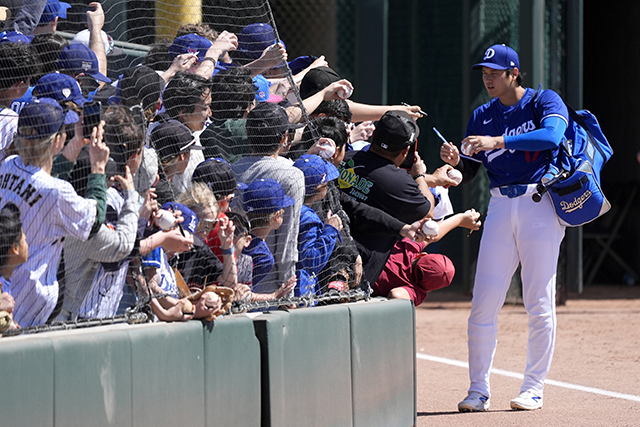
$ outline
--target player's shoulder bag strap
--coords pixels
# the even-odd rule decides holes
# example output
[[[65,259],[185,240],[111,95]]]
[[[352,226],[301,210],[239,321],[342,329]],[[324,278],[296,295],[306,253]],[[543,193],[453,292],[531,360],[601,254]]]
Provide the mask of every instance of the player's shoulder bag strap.
[[[544,193],[549,191],[557,215],[561,224],[570,227],[580,226],[592,221],[607,212],[612,207],[602,192],[600,178],[600,173],[604,165],[613,153],[612,149],[603,133],[595,116],[586,110],[576,111],[564,102],[569,112],[569,122],[558,155],[551,162],[548,170],[539,186],[537,193],[533,195],[534,200],[539,201]],[[536,124],[540,126],[538,113],[536,107],[542,92],[540,88],[532,96],[531,103]]]

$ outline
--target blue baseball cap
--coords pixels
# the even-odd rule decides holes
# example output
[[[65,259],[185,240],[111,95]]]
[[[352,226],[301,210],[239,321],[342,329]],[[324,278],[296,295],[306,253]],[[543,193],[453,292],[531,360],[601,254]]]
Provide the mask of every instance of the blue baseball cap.
[[[242,205],[245,212],[270,213],[276,212],[286,207],[292,206],[295,202],[293,198],[285,194],[281,186],[277,181],[270,179],[260,179],[253,182],[243,191],[242,200]]]
[[[83,73],[103,82],[110,83],[111,79],[100,73],[98,60],[96,54],[88,47],[80,43],[72,43],[62,48],[57,58],[56,67],[61,70],[67,70],[77,74]]]
[[[303,171],[305,178],[305,192],[306,196],[310,196],[314,194],[318,186],[325,184],[339,177],[339,171],[334,165],[316,155],[310,155],[304,154],[292,165]]]
[[[19,114],[17,135],[26,139],[38,139],[48,137],[60,131],[62,126],[65,121],[65,114],[63,108],[54,100],[50,98],[42,98],[40,99],[35,99],[25,105]],[[25,128],[32,129],[27,133],[21,133]]]
[[[483,68],[481,67],[486,67],[499,70],[511,69],[520,67],[518,54],[511,48],[503,44],[496,44],[487,49],[483,57],[483,62],[475,64],[471,68],[475,70]]]
[[[58,17],[66,19],[67,15],[67,9],[71,8],[70,4],[56,0],[48,0],[43,11],[40,19],[39,24],[45,24],[54,21],[56,17]]]
[[[83,96],[80,88],[76,80],[72,77],[65,74],[57,73],[51,73],[45,75],[38,80],[34,88],[34,94],[38,97],[47,97],[55,99],[59,102],[64,101],[72,101],[82,107],[87,101]]]
[[[162,209],[170,211],[177,210],[181,211],[182,216],[184,220],[180,224],[182,228],[190,233],[194,236],[194,245],[201,246],[205,243],[196,235],[196,230],[199,223],[199,220],[193,211],[186,206],[182,204],[174,202],[167,202],[161,206]]]
[[[270,88],[273,84],[262,75],[258,74],[253,78],[253,82],[257,89],[255,97],[257,101],[262,102],[278,102],[282,100],[282,98],[276,95],[270,94]]]
[[[0,43],[7,42],[20,43],[29,44],[31,41],[30,37],[27,36],[20,32],[16,31],[5,31],[0,34]]]
[[[181,54],[189,53],[196,54],[200,62],[205,58],[208,50],[212,45],[211,41],[203,37],[196,34],[186,34],[188,35],[181,36],[174,39],[173,43],[170,47],[168,53],[171,57],[175,57]]]
[[[245,26],[237,36],[238,38],[238,47],[237,51],[241,52],[247,57],[251,59],[258,59],[266,48],[276,43],[275,31],[271,25],[264,23],[256,23]],[[284,45],[283,40],[278,41]]]

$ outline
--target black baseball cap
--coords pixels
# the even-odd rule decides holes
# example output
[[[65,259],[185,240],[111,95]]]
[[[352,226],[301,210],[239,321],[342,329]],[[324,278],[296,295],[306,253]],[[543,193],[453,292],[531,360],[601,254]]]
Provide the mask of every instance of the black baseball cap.
[[[305,124],[293,124],[289,122],[289,118],[285,109],[281,106],[275,103],[264,102],[259,104],[248,114],[246,126],[248,137],[283,136],[286,131],[303,127]]]
[[[118,87],[122,104],[131,106],[141,101],[143,110],[146,110],[156,105],[160,99],[161,93],[165,83],[161,76],[157,74],[154,70],[146,66],[137,66],[126,69],[118,83]]]
[[[192,134],[189,128],[185,125],[177,120],[169,120],[158,125],[151,130],[150,139],[151,144],[156,150],[161,161],[192,150],[203,150],[203,147],[196,145],[196,139]]]
[[[392,110],[385,113],[377,124],[373,136],[372,143],[377,145],[388,151],[398,151],[414,143],[419,135],[420,131],[418,126],[408,113],[396,110]]]
[[[233,194],[238,189],[246,189],[247,185],[242,183],[238,183],[230,166],[225,160],[218,158],[209,158],[198,165],[193,172],[192,181],[206,184],[214,194],[217,199]]]
[[[317,67],[310,70],[304,77],[300,85],[299,91],[302,99],[308,98],[335,82],[341,80],[340,75],[335,71],[329,67]]]

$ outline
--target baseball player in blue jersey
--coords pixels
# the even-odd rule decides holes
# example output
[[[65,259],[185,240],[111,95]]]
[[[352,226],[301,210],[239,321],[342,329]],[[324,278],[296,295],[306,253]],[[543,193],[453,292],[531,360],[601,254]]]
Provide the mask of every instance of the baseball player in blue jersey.
[[[549,196],[545,195],[540,203],[533,202],[531,197],[551,161],[558,154],[558,147],[568,123],[568,112],[562,99],[553,91],[547,89],[533,108],[531,104],[532,89],[521,86],[518,54],[506,45],[495,45],[486,50],[482,63],[474,64],[473,69],[481,69],[484,86],[493,99],[475,110],[468,124],[465,138],[462,142],[462,153],[451,143],[441,145],[441,159],[462,171],[465,182],[473,178],[481,165],[485,166],[490,182],[491,196],[479,251],[468,330],[470,385],[468,396],[457,406],[461,412],[484,411],[488,409],[490,394],[489,377],[497,342],[497,319],[513,275],[519,263],[522,267],[523,301],[529,317],[529,332],[526,367],[520,394],[509,403],[512,409],[534,410],[542,407],[543,386],[551,364],[555,341],[556,318],[555,311],[555,283],[559,247],[564,235],[564,227],[559,224]]]

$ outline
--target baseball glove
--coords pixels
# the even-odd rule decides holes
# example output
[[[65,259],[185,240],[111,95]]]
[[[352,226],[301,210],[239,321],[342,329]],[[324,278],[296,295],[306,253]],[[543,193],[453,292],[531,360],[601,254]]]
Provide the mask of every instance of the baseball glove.
[[[8,329],[9,329],[13,322],[12,317],[10,313],[6,311],[0,311],[0,334]]]
[[[213,292],[218,295],[222,303],[221,308],[217,310],[208,317],[204,319],[208,321],[215,320],[219,316],[227,312],[230,308],[234,299],[234,292],[231,288],[213,285],[210,285],[188,296],[187,299],[195,303],[197,303],[202,297],[206,297],[206,293]]]

